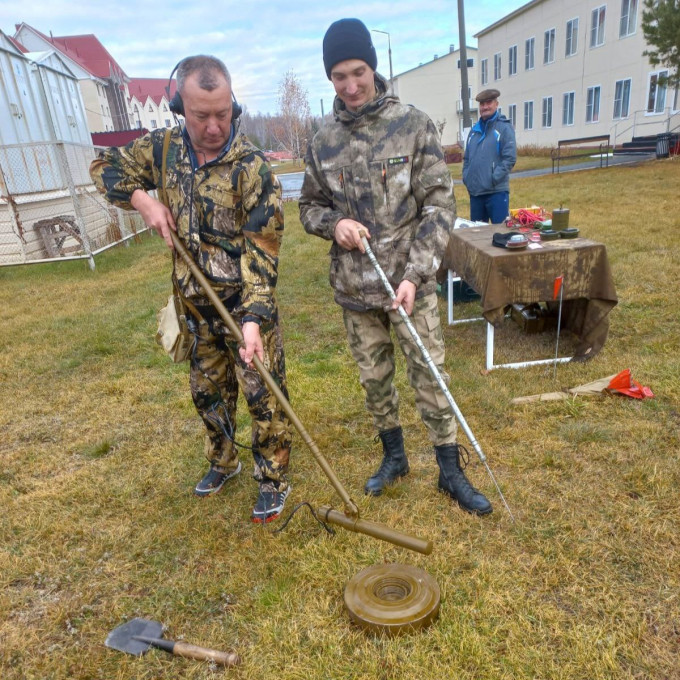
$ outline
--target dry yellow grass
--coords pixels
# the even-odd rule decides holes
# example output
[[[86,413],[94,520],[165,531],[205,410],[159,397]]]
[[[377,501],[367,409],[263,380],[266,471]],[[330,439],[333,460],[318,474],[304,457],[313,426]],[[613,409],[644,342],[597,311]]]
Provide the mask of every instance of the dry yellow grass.
[[[280,535],[249,523],[255,488],[244,453],[244,472],[216,497],[199,501],[189,493],[204,471],[201,428],[190,401],[185,365],[172,366],[152,340],[156,313],[168,292],[169,255],[158,238],[102,254],[93,273],[81,263],[1,270],[0,441],[0,678],[11,680],[198,678],[363,679],[668,679],[680,677],[679,463],[680,332],[675,291],[680,258],[679,161],[512,181],[512,205],[569,206],[573,223],[588,237],[606,242],[620,300],[611,315],[610,339],[601,354],[588,363],[558,366],[556,382],[550,366],[482,375],[485,330],[478,324],[445,328],[453,395],[482,446],[516,516],[512,524],[474,453],[468,475],[494,502],[495,513],[484,519],[469,517],[436,492],[436,464],[400,363],[398,381],[412,474],[379,499],[363,497],[361,487],[380,457],[327,279],[327,244],[304,234],[289,203],[279,285],[292,405],[366,518],[435,540],[434,553],[426,557],[339,529],[330,537],[302,509]],[[442,591],[441,619],[425,632],[396,639],[369,637],[350,625],[341,599],[345,582],[364,567],[382,561],[414,564],[434,575]],[[106,649],[103,642],[110,629],[135,615],[156,619],[167,625],[167,636],[241,653],[243,665],[227,672],[153,651],[139,659]],[[511,397],[580,384],[627,368],[657,396],[642,402],[607,395],[512,408]],[[291,471],[293,488],[286,514],[299,502],[341,504],[298,436]],[[499,352],[512,358],[514,343],[551,356],[553,339],[522,335],[510,324],[499,333]],[[248,421],[240,404],[239,438],[247,441]],[[461,215],[468,215],[464,192],[457,191]]]

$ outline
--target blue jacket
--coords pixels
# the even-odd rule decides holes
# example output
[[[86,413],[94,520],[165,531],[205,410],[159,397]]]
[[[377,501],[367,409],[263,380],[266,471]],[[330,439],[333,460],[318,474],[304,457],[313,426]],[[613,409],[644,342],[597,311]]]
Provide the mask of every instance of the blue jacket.
[[[509,190],[509,175],[516,162],[516,145],[514,129],[506,117],[497,112],[486,121],[480,119],[473,127],[469,135],[464,155],[462,179],[471,196],[475,196]]]

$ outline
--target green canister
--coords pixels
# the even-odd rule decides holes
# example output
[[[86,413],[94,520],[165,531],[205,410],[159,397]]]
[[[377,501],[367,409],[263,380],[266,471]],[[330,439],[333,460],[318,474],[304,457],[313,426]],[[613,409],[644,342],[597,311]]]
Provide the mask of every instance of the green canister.
[[[558,209],[554,209],[552,213],[552,229],[556,231],[560,231],[567,228],[569,224],[569,209],[564,209],[561,207]]]

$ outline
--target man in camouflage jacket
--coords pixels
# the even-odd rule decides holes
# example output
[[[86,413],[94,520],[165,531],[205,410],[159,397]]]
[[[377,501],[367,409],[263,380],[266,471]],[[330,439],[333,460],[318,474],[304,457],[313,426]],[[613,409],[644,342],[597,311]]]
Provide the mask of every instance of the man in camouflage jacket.
[[[237,396],[240,384],[252,418],[252,448],[259,491],[252,517],[255,522],[266,522],[279,516],[290,488],[284,474],[288,468],[292,429],[289,420],[252,365],[254,353],[263,361],[287,396],[283,348],[274,293],[283,225],[280,184],[261,154],[234,126],[239,111],[231,92],[231,78],[224,64],[213,57],[186,57],[177,67],[178,93],[171,103],[171,110],[185,116],[185,127],[155,130],[123,148],[109,148],[90,165],[91,177],[108,201],[124,209],[137,209],[147,224],[171,245],[170,229],[175,230],[231,314],[241,324],[245,345],[240,348],[181,258],[173,258],[176,277],[181,292],[198,314],[191,325],[196,338],[190,364],[190,383],[193,401],[206,426],[206,453],[211,469],[195,488],[196,496],[207,496],[220,490],[225,481],[241,471],[235,438]],[[164,190],[167,206],[147,193],[154,189]],[[163,177],[164,147],[166,151],[166,169]]]
[[[330,281],[336,302],[341,306],[351,352],[359,367],[360,381],[366,392],[366,404],[383,444],[383,459],[378,471],[366,482],[365,493],[379,496],[384,488],[409,472],[398,412],[398,396],[394,384],[394,349],[390,335],[391,326],[406,358],[410,383],[416,392],[416,404],[434,447],[440,470],[439,486],[467,511],[483,515],[491,511],[490,502],[470,485],[462,470],[456,436],[456,422],[450,407],[397,310],[401,303],[443,376],[444,346],[437,305],[435,276],[457,215],[452,182],[433,122],[422,112],[402,104],[388,92],[386,80],[376,73],[377,59],[368,30],[358,19],[343,19],[332,24],[324,38],[324,65],[337,94],[333,109],[334,119],[316,134],[308,150],[300,204],[301,220],[307,232],[331,241]],[[360,234],[366,235],[379,263],[397,294],[393,303],[361,245]]]

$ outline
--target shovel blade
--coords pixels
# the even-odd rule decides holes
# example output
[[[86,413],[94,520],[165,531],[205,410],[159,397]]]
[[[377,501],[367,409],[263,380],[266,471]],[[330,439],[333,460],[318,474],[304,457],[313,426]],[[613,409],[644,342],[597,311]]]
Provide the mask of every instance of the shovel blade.
[[[135,618],[119,626],[109,633],[104,644],[108,647],[123,652],[139,656],[145,653],[151,647],[150,643],[142,640],[135,639],[135,635],[146,638],[162,638],[163,628],[161,623],[156,621],[139,618]]]

